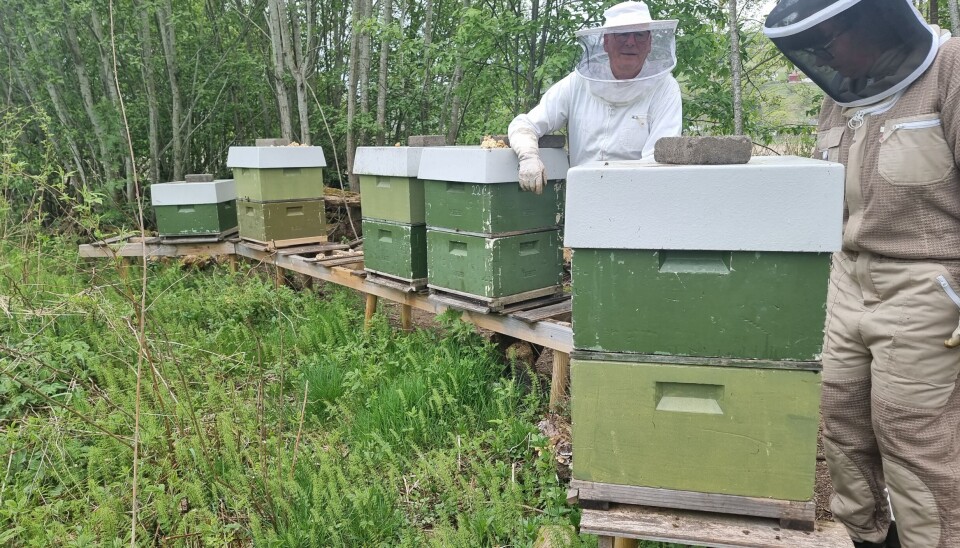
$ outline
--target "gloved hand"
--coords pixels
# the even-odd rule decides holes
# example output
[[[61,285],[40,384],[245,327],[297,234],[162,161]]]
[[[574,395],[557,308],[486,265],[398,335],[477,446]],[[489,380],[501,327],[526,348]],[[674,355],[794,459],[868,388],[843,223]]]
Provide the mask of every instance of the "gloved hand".
[[[531,191],[541,195],[547,179],[545,167],[539,156],[539,138],[533,129],[515,120],[510,126],[508,135],[511,147],[517,155],[519,162],[518,178],[521,189],[525,191]]]
[[[520,159],[518,176],[521,189],[525,191],[530,191],[534,192],[538,195],[542,193],[546,180],[546,169],[540,158],[538,153],[524,155],[525,157]]]

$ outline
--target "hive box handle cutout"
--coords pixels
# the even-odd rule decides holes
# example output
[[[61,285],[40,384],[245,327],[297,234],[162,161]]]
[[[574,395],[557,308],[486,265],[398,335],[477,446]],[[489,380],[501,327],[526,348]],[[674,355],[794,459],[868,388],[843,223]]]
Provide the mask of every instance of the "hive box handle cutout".
[[[658,252],[660,273],[712,274],[726,275],[730,273],[732,253],[724,251],[696,251],[662,250]]]
[[[382,229],[379,229],[379,241],[386,243],[392,243],[393,240],[391,231]]]
[[[657,411],[691,413],[713,415],[723,415],[721,404],[725,388],[721,385],[715,385],[692,383],[656,382]]]
[[[449,243],[449,254],[457,256],[467,256],[467,245],[465,242],[451,241]]]

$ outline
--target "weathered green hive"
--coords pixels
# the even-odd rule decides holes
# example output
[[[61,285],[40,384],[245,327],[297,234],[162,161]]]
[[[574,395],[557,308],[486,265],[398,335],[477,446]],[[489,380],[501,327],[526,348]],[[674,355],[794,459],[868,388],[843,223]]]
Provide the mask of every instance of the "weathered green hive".
[[[576,449],[572,476],[577,480],[600,483],[800,501],[813,499],[819,414],[820,373],[813,371],[638,362],[612,359],[588,360],[575,353],[571,362],[571,399],[573,444]]]
[[[158,233],[162,236],[187,236],[219,234],[237,226],[236,197],[234,180],[214,180],[210,179],[193,182],[183,182],[161,183],[151,185],[151,202],[155,213]]]
[[[359,176],[361,189],[363,218],[415,225],[425,224],[424,182],[417,178],[423,148],[415,147],[357,147],[353,172]],[[365,256],[369,253],[365,247]]]
[[[496,299],[546,288],[559,287],[562,271],[562,257],[559,234],[557,229],[499,237],[486,237],[429,228],[427,232],[428,252],[428,284],[430,288],[489,299]]]
[[[572,265],[574,346],[578,349],[607,352],[806,361],[817,360],[821,349],[830,253],[839,248],[842,217],[843,170],[841,165],[794,157],[758,157],[743,165],[703,166],[670,166],[637,162],[592,163],[569,170],[565,244],[574,249]]]
[[[268,203],[238,200],[237,203],[240,237],[260,242],[266,242],[309,238],[322,241],[326,236],[325,209],[323,200],[304,200]]]
[[[238,199],[259,202],[319,199],[324,196],[323,168],[326,164],[322,149],[318,147],[306,146],[263,146],[259,147],[229,147],[227,166],[233,169]]]
[[[418,177],[423,180],[426,205],[426,222],[428,227],[482,234],[498,234],[536,230],[563,225],[563,182],[568,166],[565,150],[552,148],[539,149],[546,169],[548,182],[541,195],[521,191],[518,184],[518,161],[512,149],[484,149],[477,147],[441,147],[424,149]]]
[[[362,222],[364,241],[364,264],[365,270],[406,281],[423,280],[427,278],[427,245],[426,226],[422,224],[417,225],[365,219]]]

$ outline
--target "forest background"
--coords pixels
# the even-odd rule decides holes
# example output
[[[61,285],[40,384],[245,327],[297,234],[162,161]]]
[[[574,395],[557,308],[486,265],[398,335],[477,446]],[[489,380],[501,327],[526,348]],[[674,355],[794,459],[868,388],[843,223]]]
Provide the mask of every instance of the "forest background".
[[[596,546],[596,537],[574,535],[580,512],[567,504],[557,433],[541,426],[549,416],[536,374],[509,363],[469,326],[447,315],[430,328],[399,334],[380,313],[366,330],[359,295],[334,286],[284,286],[260,264],[243,263],[234,271],[202,257],[171,263],[147,261],[127,270],[120,261],[83,262],[76,245],[138,226],[141,207],[149,205],[149,185],[207,171],[225,178],[227,148],[277,136],[324,147],[328,186],[351,186],[349,167],[356,145],[404,143],[410,134],[442,134],[449,143],[478,144],[483,135],[503,133],[512,117],[534,105],[545,90],[571,70],[579,54],[573,32],[600,23],[606,0],[0,0],[0,546],[531,546],[551,526],[573,546]],[[744,133],[771,152],[806,154],[812,144],[812,121],[821,94],[795,75],[758,31],[769,0],[649,0],[655,17],[679,19],[677,71],[683,94],[686,134]],[[931,20],[957,29],[956,1],[916,3]]]

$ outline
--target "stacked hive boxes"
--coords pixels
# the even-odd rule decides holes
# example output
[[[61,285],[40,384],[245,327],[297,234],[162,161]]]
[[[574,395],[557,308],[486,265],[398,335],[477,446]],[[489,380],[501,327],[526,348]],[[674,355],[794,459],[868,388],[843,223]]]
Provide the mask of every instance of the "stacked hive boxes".
[[[234,180],[214,180],[212,175],[187,175],[186,181],[152,184],[151,189],[151,199],[156,218],[158,233],[162,236],[184,236],[217,235],[237,227],[236,193]]]
[[[261,243],[288,243],[326,240],[326,226],[324,202],[323,170],[325,159],[321,148],[306,146],[255,146],[251,147],[231,147],[228,154],[227,166],[233,169],[238,198],[237,205],[241,238]]]
[[[518,159],[511,149],[487,149],[476,147],[424,148],[418,175],[423,182],[426,202],[428,285],[433,290],[484,302],[494,309],[508,303],[554,293],[560,290],[562,267],[559,227],[561,223],[564,192],[563,182],[569,164],[563,149],[543,148],[539,152],[546,168],[548,182],[541,195],[521,191],[518,184]]]
[[[590,164],[571,169],[568,178],[566,243],[572,250],[574,352],[571,367],[573,438],[576,454],[573,475],[584,499],[612,500],[617,496],[598,496],[588,485],[607,484],[807,502],[813,497],[820,379],[818,360],[822,342],[830,253],[840,247],[843,169],[837,164],[792,157],[758,157],[741,166],[671,166],[630,162]]]
[[[421,288],[426,285],[427,271],[427,253],[423,182],[417,178],[423,147],[358,147],[353,172],[359,175],[363,205],[364,263],[366,271],[406,283],[415,288]]]

